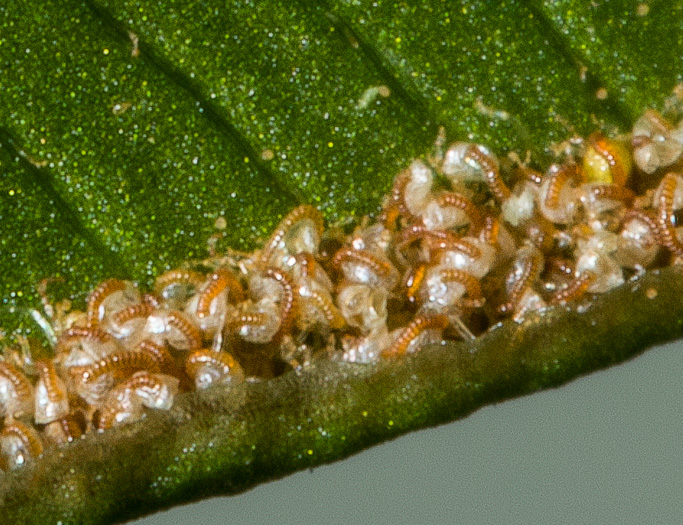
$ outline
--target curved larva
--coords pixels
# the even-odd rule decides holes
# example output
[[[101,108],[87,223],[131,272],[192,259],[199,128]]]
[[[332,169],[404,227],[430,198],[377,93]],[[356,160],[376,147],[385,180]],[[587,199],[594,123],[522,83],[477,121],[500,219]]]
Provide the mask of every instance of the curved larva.
[[[556,224],[567,224],[573,221],[578,209],[578,196],[575,184],[579,174],[578,167],[573,164],[566,164],[561,166],[552,165],[543,179],[539,192],[539,210],[545,218]]]
[[[27,462],[40,456],[43,452],[43,445],[40,436],[33,427],[15,419],[7,418],[4,422],[2,430],[0,434],[0,449],[5,460],[6,465],[12,470],[24,466]]]
[[[142,418],[144,414],[144,407],[167,410],[171,407],[178,388],[178,379],[161,374],[153,374],[146,371],[142,371],[133,375],[127,380],[114,388],[108,395],[101,409],[97,426],[99,430],[107,429],[119,424],[133,422]]]
[[[125,282],[119,279],[109,279],[100,283],[89,295],[86,309],[89,327],[96,327],[103,316],[103,312],[101,312],[102,303],[103,303],[105,299],[115,292],[124,290],[126,286]]]
[[[576,300],[584,295],[592,284],[596,279],[596,275],[590,271],[586,271],[581,273],[565,287],[554,294],[549,300],[549,304],[555,305],[559,304],[563,304],[567,302]]]
[[[298,305],[297,297],[294,292],[294,288],[292,280],[286,273],[274,268],[268,268],[264,274],[267,278],[273,279],[279,283],[282,288],[282,293],[280,297],[280,325],[276,337],[281,338],[284,334],[288,332],[298,313]]]
[[[390,346],[381,353],[382,357],[395,357],[403,355],[411,350],[416,351],[424,343],[436,341],[441,339],[441,331],[449,326],[448,316],[441,314],[436,315],[422,315],[417,317],[406,327],[400,330],[398,335]],[[438,332],[438,335],[430,339],[430,341],[422,341],[420,337],[429,330],[434,330]]]
[[[635,122],[632,133],[633,158],[636,164],[642,171],[648,174],[653,174],[660,168],[668,166],[678,161],[683,154],[683,120],[675,127],[657,112],[649,109]]]
[[[399,278],[398,273],[391,263],[366,250],[358,250],[348,247],[342,247],[335,255],[332,261],[333,266],[344,274],[345,278],[350,282],[372,286],[382,286],[390,290],[396,286]]]
[[[583,164],[583,169],[584,177],[587,182],[614,184],[622,187],[626,185],[631,169],[631,159],[626,149],[618,142],[608,139],[598,131],[589,136],[588,141],[589,145],[584,155]]]
[[[209,276],[207,284],[204,287],[198,294],[196,312],[199,318],[206,317],[213,314],[212,309],[214,303],[222,292],[227,291],[228,298],[233,302],[239,302],[244,300],[244,292],[241,284],[237,278],[227,269],[221,268]]]
[[[195,350],[201,348],[203,340],[202,332],[187,315],[177,310],[158,310],[147,318],[147,320],[142,337],[144,338],[148,337],[155,341],[172,346],[178,350]]]
[[[36,363],[36,368],[38,372],[39,378],[35,386],[35,398],[34,419],[37,424],[45,424],[65,417],[69,412],[69,405],[67,388],[63,380],[59,377],[51,360],[38,360]]]
[[[301,307],[311,306],[313,310],[321,313],[326,324],[333,330],[338,330],[344,327],[346,323],[344,318],[334,304],[330,296],[323,291],[319,291],[306,286],[303,286],[298,288],[298,294],[302,301]],[[306,326],[309,323],[304,320]]]
[[[11,364],[5,361],[0,361],[0,416],[5,415],[12,416],[26,414],[32,414],[34,407],[34,390],[32,385],[24,373],[20,371]]]
[[[159,366],[155,358],[147,352],[137,351],[129,351],[125,350],[110,354],[105,358],[91,365],[82,367],[71,367],[70,372],[73,376],[77,376],[82,382],[87,384],[96,382],[102,375],[109,375],[115,378],[120,378],[139,370],[158,371]]]
[[[75,348],[80,346],[84,352],[96,358],[100,358],[118,348],[118,344],[112,335],[98,328],[91,328],[73,327],[64,331],[58,339],[55,349],[57,354],[63,354],[71,351]]]
[[[229,353],[203,349],[192,352],[185,361],[185,368],[189,377],[193,380],[197,389],[204,389],[216,384],[238,384],[244,381],[245,377],[243,369]]]
[[[283,251],[289,255],[294,255],[302,251],[316,252],[324,230],[324,224],[322,215],[315,207],[308,205],[300,205],[287,215],[279,224],[262,249],[259,259],[261,266],[266,267],[272,264],[271,259],[276,251]],[[295,246],[287,246],[288,237],[293,233],[296,237],[295,229],[300,227],[309,229],[293,241]]]
[[[73,415],[69,414],[64,417],[47,424],[44,429],[44,433],[48,441],[59,445],[60,444],[70,443],[80,438],[84,434],[84,429],[80,422]]]

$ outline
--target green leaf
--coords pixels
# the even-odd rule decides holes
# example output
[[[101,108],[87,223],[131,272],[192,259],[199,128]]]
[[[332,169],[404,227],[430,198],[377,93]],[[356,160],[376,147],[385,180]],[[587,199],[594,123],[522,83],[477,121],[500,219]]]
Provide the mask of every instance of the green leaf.
[[[63,276],[66,281],[53,291],[81,302],[93,284],[110,275],[131,278],[147,286],[156,275],[186,259],[204,257],[217,218],[227,218],[226,243],[238,249],[251,249],[296,203],[309,202],[323,210],[329,221],[344,223],[375,211],[395,174],[416,157],[428,153],[441,125],[450,138],[488,143],[498,155],[529,152],[539,168],[548,164],[553,144],[600,127],[608,133],[626,132],[643,109],[663,106],[672,89],[683,81],[679,55],[683,45],[683,1],[652,3],[647,14],[639,14],[634,2],[623,0],[594,7],[589,2],[507,2],[496,6],[477,2],[232,2],[130,1],[126,0],[11,2],[0,10],[0,207],[0,323],[9,333],[17,327],[36,332],[30,311],[41,307],[34,287],[44,277]],[[217,416],[212,410],[232,401],[217,394],[183,400],[171,414],[158,415],[140,425],[65,448],[64,456],[47,458],[28,476],[15,475],[2,489],[8,514],[20,520],[54,518],[61,509],[78,522],[113,520],[200,495],[243,489],[266,478],[335,459],[406,431],[464,416],[484,403],[562,383],[583,372],[618,361],[656,341],[680,336],[681,303],[675,294],[663,293],[634,314],[615,293],[608,308],[624,310],[621,317],[605,316],[565,353],[556,369],[544,370],[544,352],[559,352],[563,345],[538,339],[525,350],[536,369],[497,369],[488,362],[480,391],[452,393],[464,358],[436,349],[391,369],[352,369],[365,380],[341,382],[333,365],[242,390],[239,408]],[[174,455],[196,431],[227,430],[238,433],[246,428],[261,430],[253,437],[262,453],[250,453],[243,435],[235,438],[238,461],[252,461],[240,470],[224,455],[207,450],[176,463]],[[323,413],[317,421],[355,435],[353,440],[321,442],[314,430],[282,449],[271,442],[285,427],[267,418],[280,409],[290,425],[303,415],[295,400]],[[109,471],[99,462],[83,463],[70,475],[68,457],[109,447],[119,451]],[[390,404],[412,366],[422,372],[412,405],[398,408]],[[535,332],[508,327],[477,342],[483,357],[501,351],[501,334],[533,339]],[[372,421],[357,417],[357,406],[377,396],[368,383],[386,398]],[[567,338],[586,317],[557,314],[557,338]],[[680,274],[668,271],[655,278],[657,290],[680,291]],[[170,433],[179,417],[192,411],[199,416]],[[66,504],[55,480],[60,479],[74,495]],[[390,429],[385,425],[392,410],[403,417]],[[44,515],[36,510],[38,495],[47,493]],[[89,486],[99,486],[95,500],[83,498]],[[153,435],[164,436],[158,445],[139,445]],[[618,349],[600,341],[600,337],[624,342]],[[336,421],[323,407],[339,407]],[[236,430],[231,418],[242,418],[244,426]],[[164,470],[165,482],[151,486]]]

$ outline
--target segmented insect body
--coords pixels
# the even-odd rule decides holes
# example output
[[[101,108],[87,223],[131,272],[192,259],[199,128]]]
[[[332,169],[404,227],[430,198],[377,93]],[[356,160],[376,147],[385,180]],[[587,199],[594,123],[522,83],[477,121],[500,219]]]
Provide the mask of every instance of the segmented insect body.
[[[475,233],[480,224],[482,219],[481,214],[471,200],[461,194],[454,192],[442,192],[434,197],[424,208],[420,215],[422,222],[427,229],[457,229],[468,225],[470,233]]]
[[[220,384],[238,384],[244,381],[245,377],[243,369],[233,357],[228,352],[217,352],[210,350],[203,349],[191,353],[187,358],[185,362],[185,367],[188,374],[192,379],[197,389],[205,389],[213,385]]]
[[[387,315],[387,307],[388,293],[386,289],[379,287],[372,287],[361,284],[349,284],[340,290],[337,297],[337,304],[340,312],[344,318],[347,324],[360,329],[362,333],[366,334],[374,331],[386,323]]]
[[[201,330],[187,315],[180,311],[176,310],[157,310],[147,318],[144,330],[143,338],[148,338],[159,344],[171,346],[177,350],[195,350],[201,348],[203,340],[203,336]]]
[[[390,346],[392,339],[385,325],[363,336],[358,336],[346,335],[342,337],[341,342],[343,352],[341,358],[342,361],[365,364],[374,363],[380,359],[382,351]]]
[[[587,271],[581,273],[565,287],[554,294],[549,300],[549,304],[563,304],[567,302],[576,300],[585,294],[596,279],[596,275],[591,272]]]
[[[97,327],[106,317],[115,313],[123,309],[141,302],[141,298],[140,293],[132,282],[115,279],[110,279],[100,283],[90,295],[88,299],[87,310],[88,326],[92,328]]]
[[[148,302],[142,302],[124,307],[107,317],[101,324],[104,329],[118,339],[130,338],[134,333],[137,336],[141,334],[148,317],[155,311],[156,307]],[[137,344],[139,337],[134,337],[129,341],[124,342],[128,347]]]
[[[101,431],[123,423],[129,423],[141,419],[144,415],[144,407],[167,410],[171,407],[178,388],[178,379],[173,377],[161,374],[153,374],[144,370],[133,374],[129,379],[113,388],[107,396],[100,410],[97,426]]]
[[[487,148],[481,145],[457,142],[450,146],[445,155],[444,161],[441,168],[443,172],[451,181],[454,186],[460,186],[463,180],[480,180],[487,184],[490,192],[499,202],[503,202],[510,197],[510,191],[500,176],[498,161]]]
[[[0,450],[5,460],[5,464],[11,470],[24,466],[27,462],[40,456],[43,452],[43,446],[42,441],[38,433],[33,427],[22,422],[11,418],[6,418],[4,422],[0,436]]]
[[[507,296],[507,301],[499,307],[499,312],[505,314],[514,314],[515,320],[529,311],[544,307],[545,303],[535,288],[544,266],[544,259],[540,251],[534,246],[529,244],[523,246],[518,249],[511,268],[505,279],[505,288]]]
[[[395,357],[417,351],[422,346],[429,343],[435,343],[442,340],[442,331],[449,326],[448,316],[441,314],[435,315],[422,315],[415,318],[407,327],[396,330],[392,335],[393,341],[391,345],[383,350],[381,355],[384,357]]]
[[[370,286],[381,286],[391,290],[395,287],[399,280],[399,276],[398,272],[388,260],[371,252],[364,250],[358,250],[348,247],[342,247],[335,255],[332,262],[335,268],[339,270],[347,281],[351,283],[362,284]]]
[[[634,192],[627,188],[613,184],[607,184],[585,183],[578,189],[579,198],[584,208],[589,213],[589,218],[597,216],[606,212],[623,209],[631,204],[635,196]]]
[[[120,349],[120,345],[116,339],[109,333],[98,328],[93,328],[71,327],[63,332],[58,339],[55,350],[58,354],[69,354],[72,356],[82,356],[82,358],[99,359],[114,351]]]
[[[598,132],[594,132],[588,139],[588,145],[583,160],[583,173],[585,181],[591,183],[613,184],[622,187],[626,186],[631,170],[631,158],[628,151],[622,143],[608,139]]]
[[[179,382],[177,378],[164,374],[152,373],[148,370],[143,370],[132,375],[126,382],[121,385],[121,388],[133,390],[140,400],[143,406],[154,409],[163,410],[168,410],[172,407],[174,398],[177,395]]]
[[[649,109],[635,122],[632,133],[633,158],[636,165],[644,172],[648,174],[653,174],[659,169],[669,166],[677,162],[683,154],[683,120],[675,127],[657,112]]]
[[[163,300],[170,309],[181,309],[185,302],[197,292],[205,280],[204,276],[200,273],[192,270],[180,269],[173,269],[159,276],[155,281],[155,294]]]
[[[226,320],[226,331],[229,333],[234,333],[246,341],[259,344],[263,344],[271,342],[280,329],[281,322],[280,315],[280,309],[277,303],[269,298],[265,298],[257,302],[249,304],[242,312],[235,313],[232,317]]]
[[[578,210],[577,180],[579,173],[577,166],[570,164],[560,166],[552,165],[544,178],[539,191],[539,209],[545,218],[556,224],[567,224],[573,221]]]
[[[280,223],[264,247],[259,258],[259,264],[264,268],[271,266],[282,268],[288,257],[293,256],[301,252],[317,253],[324,229],[324,223],[321,213],[315,208],[309,205],[301,205],[288,214]]]
[[[34,419],[37,424],[46,424],[64,417],[69,413],[69,405],[67,387],[64,382],[58,375],[52,360],[38,360],[36,363],[36,368],[38,372],[39,378],[35,386],[35,398]]]
[[[676,172],[681,162],[681,124],[674,128],[652,112],[639,121],[632,141],[637,169],[631,181],[631,157],[619,142],[596,134],[583,146],[564,151],[570,160],[552,167],[542,176],[512,154],[509,159],[520,167],[516,172],[480,144],[453,143],[443,152],[441,136],[435,153],[426,161],[416,160],[398,176],[377,224],[365,217],[348,236],[340,225],[324,232],[322,215],[310,205],[299,206],[282,220],[262,250],[251,253],[233,251],[186,264],[188,268],[173,269],[156,279],[154,293],[142,294],[133,283],[115,279],[104,281],[90,294],[85,311],[60,312],[47,298],[47,280],[38,286],[47,319],[36,313],[57,355],[52,359],[33,360],[30,343],[23,344],[21,354],[8,352],[0,363],[0,415],[7,417],[0,438],[2,457],[12,469],[41,454],[43,446],[33,425],[40,426],[49,444],[70,443],[89,430],[108,428],[143,418],[147,409],[170,409],[178,392],[228,384],[237,387],[249,376],[264,380],[291,368],[299,371],[320,357],[365,364],[399,357],[446,338],[471,340],[504,318],[518,320],[539,309],[593,300],[593,294],[608,292],[650,268],[683,262],[683,246],[678,225],[683,207],[683,175]],[[517,173],[512,192],[503,180]],[[666,163],[672,163],[670,174],[657,175]],[[652,187],[643,194],[635,195],[637,185]],[[34,388],[24,372],[37,376]]]
[[[11,364],[5,361],[0,361],[0,416],[5,415],[13,416],[30,415],[33,413],[34,405],[34,390],[32,385],[24,374]]]
[[[330,294],[323,290],[312,288],[308,286],[299,286],[297,292],[299,296],[299,304],[298,327],[301,332],[309,331],[309,327],[323,325],[335,330],[341,329],[346,323],[344,318],[336,307]]]
[[[651,266],[660,251],[659,238],[659,226],[657,220],[653,215],[641,210],[633,210],[624,215],[618,246],[613,257],[621,267],[642,270]]]
[[[80,438],[84,433],[84,429],[82,424],[73,414],[68,414],[68,415],[60,419],[51,422],[46,425],[44,429],[44,435],[49,442],[59,445],[62,444],[70,443]]]
[[[617,234],[606,231],[597,231],[587,240],[578,239],[577,248],[575,255],[577,276],[587,272],[594,274],[594,278],[586,290],[590,293],[604,293],[624,283],[624,277],[622,268],[616,261],[613,256],[619,246],[619,238]]]

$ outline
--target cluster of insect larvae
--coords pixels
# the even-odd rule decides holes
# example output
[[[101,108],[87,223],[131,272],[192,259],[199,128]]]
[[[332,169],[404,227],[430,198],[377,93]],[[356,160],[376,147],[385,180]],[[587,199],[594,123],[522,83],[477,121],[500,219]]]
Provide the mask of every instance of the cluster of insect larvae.
[[[336,227],[325,230],[322,216],[313,206],[301,205],[284,218],[264,247],[253,253],[231,252],[167,272],[157,278],[154,290],[145,294],[133,283],[111,278],[92,290],[85,310],[51,317],[56,337],[52,359],[12,361],[8,352],[0,363],[0,414],[6,416],[0,437],[3,466],[14,469],[42,453],[44,446],[72,442],[88,431],[101,430],[140,419],[147,409],[169,409],[178,392],[270,378],[322,358],[362,363],[393,359],[444,339],[473,339],[506,318],[519,319],[529,312],[571,301],[589,301],[593,295],[607,292],[648,269],[674,263],[683,257],[683,245],[676,227],[678,211],[683,208],[683,178],[679,173],[683,148],[683,126],[675,127],[651,110],[638,121],[629,144],[595,134],[584,141],[574,141],[558,162],[542,174],[510,159],[499,160],[483,145],[459,142],[441,148],[428,160],[416,160],[397,177],[377,222],[366,220],[349,234]]]

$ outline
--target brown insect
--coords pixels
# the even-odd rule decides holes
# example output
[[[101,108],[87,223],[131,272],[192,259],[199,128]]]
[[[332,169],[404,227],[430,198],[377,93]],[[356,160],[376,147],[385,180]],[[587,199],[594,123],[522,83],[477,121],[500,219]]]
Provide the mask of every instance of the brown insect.
[[[84,427],[73,414],[69,414],[64,417],[49,423],[45,426],[44,433],[51,442],[58,444],[70,443],[80,438],[84,432]]]
[[[121,326],[132,320],[146,318],[154,312],[156,308],[151,304],[147,302],[132,305],[124,308],[116,312],[112,317],[114,324]]]
[[[662,180],[661,185],[661,189],[657,203],[658,207],[659,237],[660,243],[670,251],[674,256],[679,257],[683,256],[683,245],[678,238],[675,226],[674,203],[674,198],[677,187],[678,181],[676,174],[668,172]]]
[[[156,362],[161,372],[167,373],[175,371],[175,361],[166,346],[160,345],[149,339],[144,339],[139,343],[138,348],[139,352],[147,354]]]
[[[67,389],[63,381],[57,374],[52,360],[42,359],[35,362],[39,378],[35,388],[35,403],[34,418],[36,423],[40,424],[44,424],[66,416],[69,411],[69,407]]]
[[[32,413],[34,400],[34,391],[32,385],[24,374],[11,364],[5,361],[0,361],[0,377],[9,383],[10,388],[2,388],[0,391],[0,415],[6,414],[11,416],[15,414],[24,413]]]
[[[233,357],[228,352],[219,352],[203,349],[192,352],[187,358],[185,362],[185,366],[187,373],[194,381],[197,388],[202,389],[217,383],[228,383],[236,384],[244,381],[244,373],[241,367]]]
[[[596,276],[593,272],[585,271],[574,279],[564,288],[555,293],[550,299],[548,303],[555,305],[573,301],[583,296],[591,285],[596,280]]]
[[[167,326],[176,330],[183,335],[186,342],[187,349],[194,350],[201,348],[202,344],[202,336],[201,332],[183,313],[176,311],[170,311],[165,319]]]
[[[483,222],[482,235],[484,241],[494,246],[498,244],[498,240],[500,231],[500,222],[497,218],[492,215],[487,214],[484,218]]]
[[[61,353],[67,352],[75,345],[83,341],[94,342],[100,344],[104,344],[114,342],[114,338],[108,333],[98,328],[90,327],[92,328],[73,327],[64,331],[59,338],[55,349],[58,354]]]
[[[512,313],[518,304],[524,294],[533,284],[541,273],[543,264],[543,259],[536,250],[523,249],[522,254],[506,277],[506,286],[508,293],[508,301],[498,307],[498,312],[503,315]]]
[[[209,282],[199,294],[197,305],[197,314],[199,318],[210,316],[211,305],[222,292],[227,289],[231,300],[237,302],[244,300],[244,292],[241,283],[231,272],[223,268],[221,268],[209,276]]]
[[[281,338],[284,334],[288,333],[291,326],[297,314],[297,297],[294,292],[294,288],[292,280],[286,273],[274,268],[268,268],[265,273],[266,277],[274,279],[281,285],[283,292],[280,301],[280,327],[278,331],[277,338]]]
[[[346,325],[346,321],[328,295],[306,286],[305,288],[299,288],[299,295],[303,300],[312,303],[317,310],[321,312],[326,322],[331,329],[338,330],[342,328]]]
[[[100,283],[89,295],[86,309],[89,329],[97,327],[102,316],[102,313],[100,312],[103,301],[109,296],[115,292],[122,291],[126,288],[126,283],[119,279],[109,279]]]
[[[271,257],[276,249],[283,243],[293,227],[300,221],[310,221],[320,240],[324,231],[324,224],[322,215],[315,207],[308,205],[300,205],[289,213],[279,224],[262,250],[259,261],[262,266],[268,266]]]
[[[555,209],[559,208],[561,191],[564,185],[570,180],[574,179],[579,176],[579,167],[575,164],[565,164],[556,169],[551,169],[546,177],[548,184],[544,199],[544,205],[550,209]]]
[[[440,270],[439,274],[441,279],[445,283],[455,282],[461,284],[465,289],[468,298],[462,300],[462,305],[468,308],[478,308],[484,305],[485,300],[482,295],[481,286],[479,280],[469,273],[462,270],[451,268]]]
[[[343,272],[348,280],[362,284],[367,284],[371,285],[380,284],[386,285],[390,290],[394,287],[398,279],[396,271],[389,261],[381,259],[369,251],[363,250],[358,250],[348,247],[342,247],[335,255],[332,261],[333,268]]]
[[[493,158],[486,154],[476,145],[472,144],[467,150],[466,156],[478,163],[481,168],[490,191],[499,202],[503,202],[509,198],[511,194],[509,189],[501,178],[497,165]]]
[[[618,186],[614,184],[598,184],[596,185],[591,185],[590,191],[594,197],[601,199],[605,199],[619,201],[628,206],[632,203],[635,197],[635,193],[628,188],[622,186]]]
[[[70,374],[78,377],[84,383],[93,383],[104,374],[108,374],[116,379],[120,379],[129,375],[136,371],[142,370],[159,371],[159,366],[155,358],[148,352],[122,350],[111,354],[97,362],[87,366],[75,366],[70,368]]]
[[[439,230],[429,230],[421,225],[412,225],[400,234],[397,246],[397,251],[401,251],[407,245],[417,240],[421,240],[426,243],[432,254],[431,259],[434,259],[433,252],[438,251],[455,251],[460,252],[473,259],[481,257],[481,250],[471,242],[460,237],[451,231]]]
[[[628,177],[628,173],[625,167],[620,153],[610,141],[599,132],[595,132],[588,137],[588,142],[601,157],[607,162],[610,167],[610,173],[612,178],[612,182],[618,186],[622,187],[626,184]]]
[[[470,221],[469,231],[471,233],[477,230],[481,224],[482,220],[482,216],[477,207],[469,199],[462,195],[454,192],[442,192],[435,198],[440,207],[454,207],[460,209],[466,214]]]
[[[18,420],[11,418],[6,418],[0,436],[0,444],[6,460],[7,466],[12,470],[23,466],[30,460],[39,457],[43,452],[44,448],[41,440],[36,430],[32,427]]]
[[[421,315],[412,320],[408,326],[402,330],[402,331],[390,347],[382,351],[382,357],[394,357],[404,355],[419,336],[426,331],[432,329],[443,330],[449,326],[448,316],[441,314],[436,315]]]

